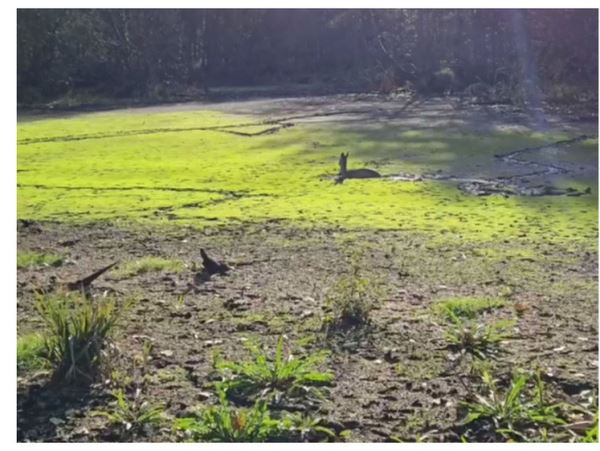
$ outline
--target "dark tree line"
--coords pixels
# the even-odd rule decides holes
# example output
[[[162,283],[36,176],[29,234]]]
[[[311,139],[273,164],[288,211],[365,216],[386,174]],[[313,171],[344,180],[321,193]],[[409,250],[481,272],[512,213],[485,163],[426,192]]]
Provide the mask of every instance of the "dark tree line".
[[[266,10],[155,10],[101,9],[61,10],[19,9],[17,16],[17,57],[18,101],[38,102],[75,92],[89,92],[112,97],[150,97],[230,85],[323,84],[360,90],[375,90],[388,93],[402,87],[435,94],[480,89],[499,95],[518,98],[535,87],[539,96],[576,98],[583,93],[596,93],[598,76],[598,10]]]

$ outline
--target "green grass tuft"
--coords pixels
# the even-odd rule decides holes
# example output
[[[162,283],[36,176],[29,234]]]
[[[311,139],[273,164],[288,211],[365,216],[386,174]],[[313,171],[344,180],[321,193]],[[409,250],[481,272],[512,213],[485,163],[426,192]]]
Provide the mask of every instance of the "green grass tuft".
[[[36,300],[36,307],[47,327],[44,337],[44,353],[54,369],[53,382],[89,382],[94,379],[102,350],[105,343],[116,323],[118,315],[115,301],[110,299],[102,299],[90,300],[79,294],[65,295],[39,296]]]
[[[92,416],[101,416],[107,418],[112,429],[117,436],[122,438],[134,436],[146,429],[159,426],[164,421],[165,417],[164,407],[160,404],[152,404],[142,399],[140,395],[141,391],[137,391],[131,399],[127,397],[122,389],[117,389],[112,394],[114,398],[114,402],[109,408],[92,412]]]
[[[377,281],[364,275],[361,252],[356,250],[349,258],[348,267],[345,273],[339,277],[327,294],[325,305],[326,314],[323,321],[323,326],[328,336],[347,331],[368,326],[371,321],[371,314],[380,302],[380,292]],[[356,245],[352,242],[351,246]]]
[[[466,415],[462,423],[466,428],[464,438],[470,441],[522,441],[526,442],[553,441],[567,441],[574,438],[580,441],[585,441],[597,434],[597,423],[584,432],[575,432],[574,428],[581,419],[582,410],[580,406],[563,402],[552,401],[538,370],[533,379],[522,371],[514,372],[509,388],[501,389],[489,371],[483,371],[481,377],[485,394],[475,394],[473,401],[463,402],[462,406],[466,409]],[[584,410],[587,417],[592,417],[589,411]]]
[[[252,407],[246,408],[235,408],[230,405],[224,390],[218,389],[219,404],[205,409],[194,416],[177,419],[174,424],[174,428],[185,433],[187,437],[193,441],[212,442],[281,442],[332,441],[338,438],[333,430],[323,425],[321,419],[309,415],[278,413],[276,417],[269,411],[267,401],[263,399],[257,399]]]
[[[48,367],[48,361],[46,357],[45,339],[41,334],[34,333],[18,337],[17,342],[17,369],[18,373],[27,372],[29,371],[43,369]]]
[[[453,319],[446,332],[446,338],[449,348],[483,359],[494,356],[500,349],[500,345],[504,340],[514,337],[508,330],[514,325],[514,321],[508,320],[497,321],[490,324],[480,323],[474,320],[468,319],[464,319],[455,316]]]
[[[131,261],[123,264],[119,270],[115,271],[115,276],[119,278],[125,278],[147,273],[152,272],[166,271],[175,272],[181,272],[186,268],[182,261],[177,260],[167,259],[159,257],[145,257],[135,261]]]
[[[594,416],[592,425],[585,432],[584,436],[580,440],[581,442],[586,443],[599,443],[598,430],[598,422],[599,416],[597,412]]]
[[[503,307],[505,305],[505,301],[498,299],[474,298],[453,298],[438,302],[433,305],[433,311],[447,319],[451,319],[454,317],[469,319],[473,319],[480,314],[486,312]]]
[[[174,426],[176,430],[184,431],[192,441],[213,442],[264,442],[271,438],[280,436],[279,422],[271,418],[266,401],[262,399],[257,400],[252,408],[232,408],[228,402],[224,391],[219,391],[219,405],[210,407],[199,413],[194,417],[187,417],[176,420]]]
[[[324,386],[329,384],[334,378],[333,373],[320,371],[319,367],[327,358],[329,352],[323,351],[303,357],[294,355],[289,351],[284,353],[284,342],[281,336],[277,343],[274,356],[270,356],[262,351],[254,344],[246,344],[253,357],[253,360],[242,362],[225,361],[217,356],[215,366],[222,375],[224,379],[218,383],[219,387],[226,391],[227,395],[236,399],[270,396],[277,402],[285,398],[290,399],[315,398],[322,399],[324,395]]]
[[[56,267],[61,266],[64,260],[62,256],[54,254],[50,254],[42,253],[31,251],[25,251],[23,252],[19,252],[17,256],[17,268],[27,268],[43,266],[51,266]]]

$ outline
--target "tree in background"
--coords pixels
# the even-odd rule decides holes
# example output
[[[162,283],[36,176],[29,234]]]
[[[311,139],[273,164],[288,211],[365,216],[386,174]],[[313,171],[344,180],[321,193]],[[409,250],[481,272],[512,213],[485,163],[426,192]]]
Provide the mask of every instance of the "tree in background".
[[[108,97],[160,97],[169,93],[193,92],[212,86],[294,84],[327,84],[335,88],[390,93],[403,87],[434,95],[462,91],[473,86],[493,92],[498,100],[528,101],[527,84],[534,75],[539,94],[547,98],[563,98],[574,101],[585,95],[597,96],[598,64],[598,18],[596,10],[298,10],[199,10],[19,9],[17,16],[17,57],[18,101],[24,103],[43,102],[66,94],[86,91]]]

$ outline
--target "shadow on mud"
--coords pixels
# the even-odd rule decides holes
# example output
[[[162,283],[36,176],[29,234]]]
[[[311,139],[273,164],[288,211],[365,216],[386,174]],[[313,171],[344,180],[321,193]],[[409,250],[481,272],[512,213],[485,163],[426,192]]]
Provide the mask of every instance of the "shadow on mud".
[[[78,440],[72,434],[68,437],[61,438],[59,427],[68,422],[70,418],[81,416],[92,407],[97,404],[102,397],[102,393],[97,393],[93,385],[66,386],[47,383],[29,385],[26,389],[17,391],[17,442],[24,442],[30,441],[43,442],[52,441],[56,442],[67,441],[88,441],[87,434],[83,430]]]

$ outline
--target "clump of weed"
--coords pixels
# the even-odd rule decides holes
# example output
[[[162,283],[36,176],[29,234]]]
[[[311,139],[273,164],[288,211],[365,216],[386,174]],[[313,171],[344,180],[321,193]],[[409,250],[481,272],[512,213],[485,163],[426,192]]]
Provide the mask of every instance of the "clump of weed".
[[[86,299],[82,294],[63,294],[65,295],[39,296],[36,300],[36,307],[40,315],[46,324],[47,330],[44,336],[44,354],[54,368],[53,381],[57,381],[74,382],[91,381],[99,362],[100,354],[111,331],[115,325],[118,316],[115,301],[109,298],[93,300]]]
[[[208,408],[200,412],[194,417],[181,418],[176,420],[174,426],[176,430],[183,431],[191,441],[214,442],[263,442],[280,435],[279,422],[271,418],[265,399],[258,399],[252,408],[234,408],[230,406],[224,390],[219,390],[219,405]]]
[[[598,413],[596,413],[589,428],[584,431],[584,434],[579,441],[583,443],[599,443],[598,432],[598,421],[599,417]]]
[[[143,343],[141,352],[135,353],[131,356],[123,356],[116,347],[110,348],[114,353],[111,358],[104,362],[103,373],[108,375],[108,378],[105,383],[116,390],[120,389],[128,391],[144,390],[146,384],[150,379],[149,375],[151,356],[153,346],[150,340],[145,339]],[[124,363],[121,357],[126,357]]]
[[[35,333],[18,337],[17,344],[17,369],[18,373],[47,368],[48,362],[45,352],[46,350],[44,337],[40,334]]]
[[[371,313],[379,305],[380,295],[378,285],[373,278],[364,277],[363,273],[360,253],[355,253],[350,256],[349,270],[337,280],[333,287],[329,291],[325,301],[325,316],[323,320],[323,327],[329,336],[339,331],[346,331],[367,326],[371,324]]]
[[[61,266],[64,260],[62,256],[55,254],[49,254],[36,252],[30,251],[32,252],[19,252],[17,256],[17,268],[27,268],[44,266],[49,267],[49,266],[56,267]]]
[[[186,268],[182,261],[176,260],[166,259],[158,257],[145,257],[141,259],[125,263],[119,270],[115,272],[115,276],[119,278],[125,278],[147,273],[152,272],[164,271],[181,272]]]
[[[487,324],[468,319],[467,320],[452,315],[451,323],[446,333],[446,339],[449,348],[456,350],[462,353],[468,353],[482,359],[497,354],[501,342],[513,336],[508,330],[515,324],[510,320],[502,320]]]
[[[279,337],[273,358],[252,343],[245,343],[254,360],[239,363],[223,360],[217,356],[215,363],[216,369],[222,374],[223,380],[218,384],[229,396],[238,399],[259,396],[272,395],[276,403],[285,398],[290,399],[309,398],[313,395],[319,399],[323,397],[325,388],[334,378],[333,373],[320,371],[318,367],[325,361],[328,355],[327,351],[322,351],[303,357],[296,357],[290,352],[285,353],[283,337]]]
[[[504,391],[497,387],[497,382],[488,371],[483,371],[481,378],[487,393],[481,395],[476,393],[473,401],[463,402],[462,406],[466,409],[466,416],[461,425],[468,426],[463,436],[468,440],[491,438],[495,440],[520,441],[534,441],[563,440],[567,439],[566,430],[569,406],[564,403],[550,403],[540,373],[537,372],[532,384],[529,384],[531,377],[522,372],[514,372],[510,386]],[[488,437],[481,437],[482,433]]]
[[[230,405],[224,390],[218,389],[219,404],[198,412],[195,416],[177,419],[174,424],[175,429],[184,432],[188,439],[193,441],[214,442],[253,442],[314,441],[333,441],[336,437],[335,432],[322,424],[321,419],[309,415],[291,414],[281,413],[280,417],[274,417],[268,408],[268,402],[264,399],[257,399],[252,407],[246,408],[237,408]]]
[[[436,420],[432,410],[420,409],[411,414],[406,417],[403,427],[404,431],[402,436],[395,435],[390,437],[391,442],[414,442],[419,443],[431,441],[434,441],[431,436],[438,432],[435,428]]]
[[[580,398],[583,398],[578,404],[568,404],[569,417],[568,422],[565,426],[566,431],[571,435],[570,441],[585,443],[598,443],[598,420],[599,420],[597,391],[593,393],[580,393]]]
[[[335,441],[338,437],[332,429],[324,425],[321,418],[306,414],[295,413],[286,415],[280,422],[280,427],[283,431],[282,437],[287,441],[302,442],[329,441]],[[341,431],[339,438],[344,438],[348,436],[349,431]]]
[[[122,389],[117,389],[113,391],[114,401],[110,408],[92,412],[92,416],[101,416],[107,418],[112,428],[112,432],[118,437],[122,438],[134,436],[142,432],[148,433],[153,428],[161,424],[165,418],[164,406],[160,404],[152,404],[142,398],[140,389],[136,390],[132,398],[128,398]]]
[[[106,418],[110,427],[108,431],[112,439],[128,440],[143,433],[147,436],[167,419],[167,415],[162,404],[149,402],[144,395],[146,386],[150,380],[148,373],[153,345],[149,340],[144,340],[141,352],[126,357],[125,364],[118,359],[119,353],[117,349],[113,348],[117,353],[102,370],[110,375],[105,384],[111,388],[111,394],[114,399],[106,408],[95,410],[92,415]],[[116,363],[121,363],[117,368]]]
[[[438,302],[433,305],[433,310],[442,317],[452,320],[456,317],[461,318],[472,319],[481,314],[504,306],[505,302],[500,299],[472,298],[453,298]]]
[[[484,322],[481,316],[485,313],[505,306],[505,301],[498,299],[476,298],[453,298],[435,303],[432,308],[434,312],[443,318],[448,322],[446,333],[446,339],[448,347],[463,354],[467,353],[481,359],[494,355],[498,352],[500,343],[512,336],[509,329],[514,325],[514,321],[506,320],[501,320],[493,322]]]

